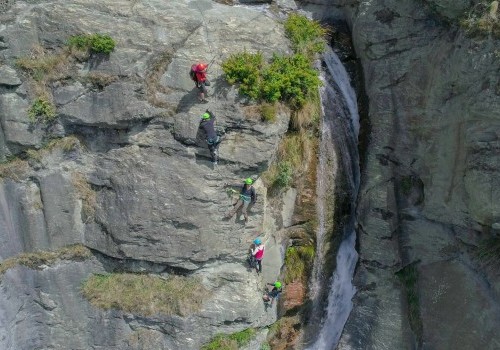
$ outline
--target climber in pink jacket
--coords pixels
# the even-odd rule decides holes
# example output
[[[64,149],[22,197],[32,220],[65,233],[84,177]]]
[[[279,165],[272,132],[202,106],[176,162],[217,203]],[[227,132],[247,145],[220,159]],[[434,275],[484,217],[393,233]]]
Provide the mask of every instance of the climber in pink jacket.
[[[262,243],[261,239],[259,238],[254,239],[255,248],[251,250],[252,257],[255,259],[256,263],[255,267],[257,272],[258,273],[262,272],[262,260],[264,256],[265,247]]]

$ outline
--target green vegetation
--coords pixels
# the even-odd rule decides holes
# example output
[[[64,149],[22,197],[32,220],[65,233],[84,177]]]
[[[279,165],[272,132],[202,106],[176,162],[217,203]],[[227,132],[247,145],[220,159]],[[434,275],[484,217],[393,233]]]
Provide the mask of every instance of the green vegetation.
[[[477,255],[483,264],[494,267],[496,266],[500,266],[500,236],[497,235],[483,241],[479,246],[478,250]]]
[[[67,43],[68,47],[72,48],[76,48],[80,50],[87,50],[93,53],[99,53],[110,54],[114,49],[116,45],[115,41],[108,35],[95,33],[96,34],[87,34],[77,35],[70,37]]]
[[[279,162],[277,165],[277,172],[272,185],[273,187],[282,188],[287,188],[291,184],[293,176],[293,170],[291,166],[291,163],[286,161],[282,161],[284,162]]]
[[[404,286],[406,292],[406,296],[408,307],[408,313],[410,326],[415,334],[420,343],[423,332],[423,328],[422,321],[420,315],[420,310],[418,292],[418,271],[415,262],[406,266],[397,272],[396,271],[396,275]]]
[[[296,14],[291,14],[287,19],[284,24],[287,37],[291,40],[292,47],[295,52],[304,54],[307,57],[312,58],[317,53],[322,53],[325,48],[325,42],[324,38],[329,32],[316,21],[313,21],[302,15]]]
[[[56,109],[52,101],[51,93],[47,86],[51,82],[59,80],[71,76],[70,72],[71,64],[81,53],[77,53],[72,49],[83,50],[88,52],[103,53],[108,54],[114,50],[115,44],[114,40],[108,35],[94,34],[89,35],[79,35],[71,37],[68,41],[68,46],[61,49],[55,52],[49,52],[42,47],[37,46],[32,49],[29,56],[20,58],[16,61],[16,66],[24,71],[30,79],[29,89],[31,96],[36,96],[28,112],[28,116],[31,122],[39,122],[48,123],[55,119],[56,115]],[[90,73],[88,79],[93,85],[100,89],[117,79],[116,77],[98,73]],[[88,54],[83,58],[88,60]]]
[[[45,123],[48,123],[54,120],[56,116],[56,111],[55,107],[52,102],[47,99],[43,97],[39,97],[35,99],[28,111],[28,115],[31,122],[34,123],[41,121]]]
[[[262,72],[264,65],[264,61],[262,53],[251,54],[246,51],[243,52],[232,54],[229,58],[222,63],[222,68],[226,76],[226,80],[231,84],[240,83],[239,92],[243,95],[245,95],[253,99],[257,100],[261,98]]]
[[[48,265],[52,264],[57,260],[70,260],[79,261],[87,259],[91,256],[90,250],[81,244],[68,246],[55,251],[44,251],[29,253],[23,253],[17,256],[4,260],[0,265],[0,275],[9,269],[17,265],[22,265],[33,269],[37,269],[44,265]]]
[[[271,350],[271,347],[269,343],[265,342],[266,343],[261,344],[260,350]]]
[[[239,92],[243,95],[250,97],[251,99],[268,102],[285,101],[294,109],[300,109],[306,102],[320,84],[317,72],[312,66],[310,61],[306,57],[301,54],[297,54],[290,56],[273,55],[269,64],[263,62],[263,57],[261,53],[252,54],[245,52],[233,54],[228,59],[221,64],[229,84],[240,83]]]
[[[459,23],[466,29],[466,31],[472,35],[488,35],[490,34],[497,38],[500,38],[500,15],[498,12],[499,1],[481,1],[473,6]]]
[[[314,261],[315,253],[315,247],[312,245],[306,245],[304,246],[293,246],[288,248],[285,255],[285,264],[286,270],[284,279],[285,283],[290,283],[297,280],[306,280]]]
[[[307,132],[307,130],[303,129],[301,131],[287,134],[282,140],[278,149],[277,159],[263,175],[263,179],[268,186],[275,191],[287,188],[292,185],[295,179],[300,179],[302,175],[306,170],[307,162],[313,155],[317,146],[317,141],[312,134]]]
[[[248,328],[248,329],[235,333],[227,335],[223,334],[219,334],[214,337],[210,342],[202,346],[201,350],[238,350],[242,346],[248,344],[255,334],[255,330],[252,328]]]
[[[198,310],[201,306],[203,300],[207,295],[207,291],[203,286],[198,278],[177,276],[173,276],[166,278],[151,275],[126,273],[113,273],[111,274],[97,274],[90,277],[83,283],[82,290],[83,294],[94,306],[104,309],[117,309],[146,316],[157,314],[174,314],[185,316]]]
[[[318,22],[312,21],[301,15],[291,14],[285,22],[286,33],[290,40],[295,53],[291,55],[280,55],[274,54],[269,63],[265,62],[261,52],[253,54],[246,51],[233,54],[221,64],[227,80],[231,84],[239,83],[239,92],[243,95],[259,101],[272,102],[281,101],[285,102],[294,110],[299,110],[305,106],[307,102],[313,99],[321,82],[318,77],[317,71],[311,66],[315,54],[323,51],[325,46],[324,36],[328,33]]]

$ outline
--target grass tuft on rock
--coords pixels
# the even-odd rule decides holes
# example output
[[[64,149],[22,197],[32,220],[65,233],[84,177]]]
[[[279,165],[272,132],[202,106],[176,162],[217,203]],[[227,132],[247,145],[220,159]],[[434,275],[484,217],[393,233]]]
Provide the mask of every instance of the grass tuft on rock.
[[[97,200],[95,191],[93,191],[90,185],[84,176],[80,173],[72,173],[72,183],[76,191],[78,198],[82,200],[82,209],[84,216],[84,222],[87,222],[89,219],[94,217],[97,204]]]
[[[29,165],[27,161],[17,158],[13,158],[15,159],[11,159],[5,163],[0,164],[0,178],[5,178],[10,179],[16,181],[20,181],[25,175],[29,169]]]
[[[239,332],[227,335],[223,334],[219,334],[214,337],[210,342],[202,346],[201,350],[237,350],[241,347],[247,345],[250,341],[255,335],[255,331],[252,327]]]
[[[159,314],[177,315],[186,316],[201,309],[202,302],[207,296],[208,291],[203,286],[198,278],[191,277],[173,276],[167,278],[151,275],[127,273],[113,273],[109,274],[94,274],[83,283],[82,292],[92,305],[102,309],[118,309],[126,312],[148,316]]]
[[[43,265],[48,265],[52,264],[58,260],[68,260],[81,261],[90,257],[91,253],[89,249],[80,244],[77,244],[69,246],[53,251],[42,251],[30,253],[23,253],[14,257],[4,260],[0,265],[0,275],[4,274],[9,269],[18,265],[22,265],[34,269],[38,269]]]
[[[260,105],[260,109],[261,119],[262,121],[271,123],[275,122],[278,110],[278,107],[276,103],[264,103]]]
[[[315,247],[312,245],[306,245],[304,246],[294,246],[290,247],[286,250],[285,257],[285,275],[284,280],[286,284],[299,280],[303,281],[307,280],[308,275],[310,272],[314,261],[315,253]]]

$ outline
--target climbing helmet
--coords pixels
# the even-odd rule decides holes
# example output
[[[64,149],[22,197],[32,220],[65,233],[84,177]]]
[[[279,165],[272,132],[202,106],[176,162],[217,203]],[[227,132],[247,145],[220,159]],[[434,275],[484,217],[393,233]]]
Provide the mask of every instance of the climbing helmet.
[[[247,178],[246,180],[245,178],[245,184],[250,185],[254,184],[253,183],[253,180],[251,178]]]
[[[202,117],[200,118],[205,119],[210,119],[210,113],[206,112],[202,115]]]
[[[277,282],[279,281],[275,282],[274,286],[277,288],[281,288],[282,285],[281,282]]]
[[[256,238],[254,241],[254,244],[259,245],[262,243],[261,239],[260,238]]]

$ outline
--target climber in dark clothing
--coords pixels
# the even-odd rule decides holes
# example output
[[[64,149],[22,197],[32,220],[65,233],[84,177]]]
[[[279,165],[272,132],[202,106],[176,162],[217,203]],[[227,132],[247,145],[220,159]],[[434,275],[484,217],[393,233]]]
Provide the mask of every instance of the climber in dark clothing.
[[[202,115],[199,127],[203,129],[205,133],[206,137],[206,141],[212,158],[212,163],[217,166],[218,163],[218,147],[221,141],[221,137],[217,135],[216,128],[216,118],[214,114],[206,109],[206,112]]]
[[[269,303],[269,301],[271,306],[272,306],[275,299],[277,299],[282,292],[282,286],[281,282],[277,281],[274,283],[266,283],[267,286],[273,286],[272,290],[267,290],[267,292],[263,295],[263,299],[265,303]]]

